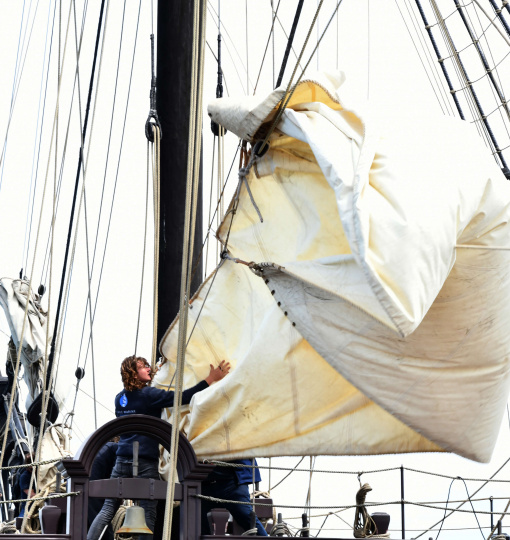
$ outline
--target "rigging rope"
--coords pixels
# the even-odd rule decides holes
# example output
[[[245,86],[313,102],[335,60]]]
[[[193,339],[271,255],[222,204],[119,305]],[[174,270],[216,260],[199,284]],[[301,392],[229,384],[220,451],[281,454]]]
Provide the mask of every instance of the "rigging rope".
[[[35,12],[33,17],[27,45],[25,52],[17,85],[14,93],[14,87],[13,89],[14,95],[11,99],[11,104],[4,142],[2,153],[0,156],[0,164],[2,176],[0,176],[0,187],[1,187],[6,149],[8,136],[13,115],[14,109],[24,70],[26,58],[27,58],[29,48],[39,3],[39,0],[36,5]],[[16,60],[15,80],[16,78],[18,65]],[[22,50],[24,45],[24,41],[26,36],[26,28],[25,30],[25,35],[23,39]],[[28,23],[29,14],[27,17],[27,27]],[[25,3],[22,8],[24,12]]]
[[[179,328],[176,374],[170,454],[170,467],[171,475],[168,483],[163,534],[163,540],[170,540],[172,525],[172,519],[175,490],[175,484],[177,480],[177,456],[179,433],[179,413],[182,400],[183,381],[186,345],[186,335],[190,290],[195,219],[197,206],[201,145],[202,107],[202,88],[205,41],[206,0],[195,0],[193,4],[193,30],[192,61],[189,124],[186,195],[183,246],[183,257],[181,274]]]
[[[92,363],[92,379],[94,399],[93,399],[95,427],[97,428],[97,403],[95,387],[95,358],[93,344],[93,327],[92,298],[91,287],[93,268],[90,263],[87,205],[86,204],[86,193],[85,189],[86,183],[86,173],[88,166],[88,162],[90,155],[90,150],[95,122],[95,116],[98,99],[98,92],[101,79],[103,55],[107,28],[110,3],[108,0],[105,17],[97,80],[91,124],[90,134],[88,142],[87,154],[84,160],[82,192],[80,203],[80,209],[83,199],[83,203],[85,222],[85,236],[87,263],[87,281],[88,285],[87,296],[87,302],[85,312],[85,319],[87,310],[89,314],[90,336]],[[74,416],[74,405],[75,407],[79,383],[85,374],[84,370],[79,371],[79,354],[78,357],[78,365],[75,373],[78,380],[76,386],[75,401],[71,412]],[[76,230],[75,242],[76,244],[78,226]],[[73,250],[72,260],[74,261],[74,248]],[[94,256],[95,254],[95,245],[94,247]],[[54,375],[56,380],[57,374]]]
[[[149,186],[149,172],[150,150],[150,142],[148,138],[147,141],[146,166],[146,197],[145,208],[144,231],[143,242],[142,265],[141,273],[140,294],[139,298],[138,311],[135,340],[134,355],[137,356],[137,350],[141,316],[141,311],[143,294],[145,271],[146,248],[147,240],[148,212]]]
[[[20,345],[18,348],[16,363],[14,370],[14,380],[17,380],[19,371],[23,340],[24,338],[28,312],[28,307],[30,302],[33,273],[37,251],[45,198],[47,185],[50,159],[53,147],[56,121],[58,114],[58,108],[60,96],[61,78],[60,72],[57,93],[56,108],[55,112],[48,158],[45,180],[44,184],[38,225],[35,243],[32,265],[32,270],[27,288],[27,300],[23,318],[22,329],[19,338]],[[14,400],[16,395],[17,387],[15,386],[12,390],[6,420],[6,425],[9,425],[11,419]],[[7,440],[8,430],[4,430],[2,445],[0,456],[4,455]],[[67,32],[66,35],[66,43],[64,50],[62,62],[64,61],[67,42]],[[67,31],[69,27],[70,15],[70,9],[69,11]]]
[[[154,276],[153,280],[154,284],[153,295],[153,340],[152,345],[151,368],[155,373],[158,349],[157,336],[158,306],[159,266],[160,221],[160,152],[161,130],[159,126],[155,125],[153,129],[154,149],[153,174],[154,217]]]
[[[311,54],[309,59],[295,84],[291,87],[293,79],[311,33],[316,20],[318,17],[323,0],[320,1],[320,2],[306,38],[301,52],[288,85],[287,89],[280,103],[274,120],[269,129],[263,142],[260,147],[263,151],[267,148],[267,144],[270,137],[280,120],[295,90],[299,84],[318,47],[325,35],[339,7],[343,0],[338,0],[336,7],[314,49]]]
[[[275,87],[278,88],[282,81],[286,67],[290,50],[292,46],[303,5],[304,0],[299,0],[296,10],[290,34],[288,39],[287,44],[282,63]],[[277,8],[278,10],[279,3]],[[292,76],[294,76],[294,72]],[[275,16],[276,19],[276,13]]]
[[[101,3],[98,27],[96,34],[96,38],[88,93],[84,123],[82,131],[82,137],[79,154],[78,166],[71,210],[71,214],[64,258],[60,288],[56,311],[54,327],[57,331],[55,332],[52,340],[50,354],[48,362],[49,364],[48,378],[50,374],[55,354],[56,340],[60,323],[60,313],[62,305],[62,298],[68,259],[70,242],[72,232],[77,193],[83,161],[83,146],[87,130],[88,119],[96,64],[104,10],[105,0],[102,0]],[[46,385],[50,387],[51,381],[49,378],[46,381]]]
[[[141,0],[139,2],[135,36],[133,46],[133,51],[131,63],[131,68],[129,81],[125,108],[123,116],[123,122],[117,166],[112,197],[112,202],[110,208],[110,212],[108,221],[106,238],[98,281],[98,286],[94,308],[94,314],[93,319],[94,321],[99,296],[99,292],[102,281],[101,279],[104,267],[107,246],[109,239],[110,226],[112,220],[113,208],[118,180],[122,152],[127,118],[130,99],[134,61],[136,50],[141,8]],[[112,114],[110,129],[110,136],[113,122],[113,111]],[[86,359],[88,356],[88,348],[87,346]],[[120,48],[119,50],[119,63],[120,61]],[[105,169],[105,180],[106,178],[106,167]],[[109,136],[109,143],[111,139]],[[88,347],[90,344],[90,337],[89,342]],[[126,4],[124,3],[124,9]]]
[[[126,2],[124,2],[120,36],[119,49],[117,60],[115,84],[114,88],[112,110],[110,120],[105,166],[99,210],[98,222],[96,230],[91,273],[93,274],[95,265],[97,249],[104,197],[112,136],[114,114],[116,109],[116,102],[118,83],[120,63],[123,41],[125,17]],[[103,41],[101,53],[100,66],[98,78],[98,83],[96,86],[96,98],[94,107],[93,122],[95,117],[95,107],[97,103],[97,95],[99,88],[99,77],[101,73],[101,69],[108,16],[108,11],[110,3],[108,5],[105,22],[105,30],[103,33]],[[82,330],[77,363],[78,368],[81,356],[87,313],[85,310],[82,326]],[[104,252],[100,271],[98,287],[92,320],[94,320],[101,283],[102,274],[105,256]],[[116,190],[116,181],[115,183],[112,198],[112,206],[110,209],[110,214],[107,229],[107,236],[105,246],[105,252],[109,231],[113,207],[113,202]],[[86,367],[90,337],[89,337],[84,364],[84,368]],[[124,114],[124,118],[127,113],[127,105]],[[134,46],[136,47],[136,37]],[[90,152],[89,150],[87,157],[88,158]],[[129,102],[129,93],[127,102]],[[122,142],[120,151],[122,150]]]
[[[271,38],[273,38],[273,88],[275,87],[274,76],[274,27],[280,5],[281,0],[279,0],[275,11],[273,8],[273,0],[271,0],[272,10],[272,22],[266,45],[259,70],[256,82],[253,91],[253,95],[255,95],[258,84],[264,63],[267,52]]]
[[[366,509],[365,504],[366,496],[372,489],[368,483],[366,483],[361,486],[356,495],[356,509],[353,530],[353,534],[355,538],[362,538],[371,537],[377,534],[377,527],[374,521]]]
[[[46,101],[49,76],[50,60],[53,42],[53,31],[55,23],[56,9],[56,2],[54,2],[53,21],[51,27],[51,33],[49,51],[48,56],[46,54],[48,43],[48,38],[49,20],[51,3],[48,4],[48,9],[47,30],[43,55],[43,62],[39,92],[39,100],[34,145],[34,153],[32,163],[31,179],[27,207],[27,213],[25,229],[24,242],[22,254],[22,268],[26,268],[28,263],[28,251],[31,235],[30,235],[32,223],[38,172],[44,122],[46,107]],[[39,142],[37,150],[37,160],[35,159],[37,143],[37,129],[40,124]],[[46,82],[43,93],[44,70],[46,64]],[[39,125],[41,103],[41,98],[43,97],[42,117]],[[32,198],[32,205],[29,203]],[[49,62],[46,63],[47,57]]]

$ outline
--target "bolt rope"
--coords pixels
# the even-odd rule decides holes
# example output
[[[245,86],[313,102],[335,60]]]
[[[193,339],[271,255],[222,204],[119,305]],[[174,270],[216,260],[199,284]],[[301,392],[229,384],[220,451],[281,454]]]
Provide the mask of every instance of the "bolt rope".
[[[510,251],[510,247],[498,246],[484,246],[480,245],[460,244],[456,244],[455,246],[456,248],[465,249],[474,249],[485,250],[506,251]]]

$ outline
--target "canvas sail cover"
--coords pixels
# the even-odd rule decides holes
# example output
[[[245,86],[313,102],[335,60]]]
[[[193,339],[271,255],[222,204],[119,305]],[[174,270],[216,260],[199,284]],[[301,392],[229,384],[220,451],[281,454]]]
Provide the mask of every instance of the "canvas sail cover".
[[[228,214],[217,234],[232,257],[258,264],[254,270],[226,259],[204,283],[193,299],[189,315],[184,387],[191,386],[208,375],[209,367],[226,358],[233,366],[231,374],[194,397],[181,424],[199,457],[231,458],[284,455],[363,454],[426,451],[452,451],[477,461],[489,461],[507,401],[509,385],[510,255],[510,187],[471,125],[454,119],[419,117],[381,120],[381,114],[343,103],[341,95],[342,74],[319,75],[298,85],[270,141],[270,150],[252,166],[246,181],[264,222],[260,221],[246,186],[241,187],[236,215]],[[284,92],[280,89],[265,97],[215,100],[209,108],[211,118],[242,138],[253,142],[265,136]],[[175,368],[178,323],[175,319],[159,346],[166,360],[154,380],[159,387],[170,385]]]

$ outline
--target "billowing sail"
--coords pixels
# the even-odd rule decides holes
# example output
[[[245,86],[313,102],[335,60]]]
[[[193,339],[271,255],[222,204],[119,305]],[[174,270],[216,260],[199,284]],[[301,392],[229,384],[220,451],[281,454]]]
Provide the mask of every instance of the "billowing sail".
[[[234,220],[229,213],[218,233],[233,258],[256,263],[254,270],[226,259],[202,286],[193,299],[189,316],[185,387],[207,376],[209,365],[226,358],[234,367],[232,374],[194,397],[182,425],[199,456],[222,457],[327,454],[367,454],[424,451],[452,451],[477,461],[489,461],[508,397],[510,335],[506,327],[510,314],[510,187],[471,125],[454,119],[420,117],[379,120],[384,115],[346,106],[341,99],[342,75],[319,75],[298,85],[270,141],[270,150],[254,164],[246,178],[251,194],[243,184]],[[284,92],[277,90],[265,98],[220,99],[208,107],[213,120],[250,142],[264,137]],[[178,323],[176,319],[159,346],[166,360],[155,378],[156,385],[169,385],[175,368]],[[264,219],[261,223],[253,200]]]

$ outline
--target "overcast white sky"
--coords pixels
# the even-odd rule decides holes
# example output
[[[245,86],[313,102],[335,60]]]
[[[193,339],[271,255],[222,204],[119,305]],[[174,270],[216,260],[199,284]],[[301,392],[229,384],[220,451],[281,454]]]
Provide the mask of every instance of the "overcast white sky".
[[[121,1],[111,2],[94,122],[87,171],[87,217],[90,247],[88,256],[91,261],[103,179],[107,178],[92,285],[93,299],[99,287],[99,270],[106,239],[107,223],[116,177],[115,198],[94,326],[94,371],[90,352],[86,359],[86,374],[78,400],[73,447],[93,428],[92,372],[96,381],[98,425],[113,417],[113,397],[120,388],[118,363],[134,350],[141,279],[146,181],[146,144],[144,126],[149,107],[151,14],[148,0],[143,1],[122,153],[119,157],[138,5],[134,0],[126,3],[121,59],[112,132],[109,136],[123,13]],[[53,20],[54,3],[50,0],[0,1],[1,76],[0,93],[0,144],[6,134],[14,79],[16,99],[4,160],[0,169],[0,275],[15,278],[22,267],[31,272],[39,209],[35,204],[27,265],[25,228],[29,217],[31,181],[37,169],[37,202],[41,197],[48,162],[48,201],[52,196],[54,172],[53,157],[48,161],[51,124],[55,113],[56,63],[52,60],[40,153],[37,125],[41,122],[47,52],[49,45],[46,20]],[[309,69],[343,69],[347,75],[345,95],[362,95],[387,112],[411,113],[416,110],[438,115],[443,111],[431,88],[393,0],[345,0]],[[270,2],[221,0],[225,95],[252,94],[271,23]],[[407,455],[344,458],[320,457],[315,464],[318,469],[360,471],[404,466],[449,475],[487,479],[507,458],[510,434],[506,417],[492,462],[483,466],[453,455]],[[84,321],[87,290],[85,235],[85,209],[80,214],[80,230],[62,350],[61,376],[66,377],[71,401],[74,394],[73,375],[76,365],[85,365],[86,336],[79,354],[83,324],[87,336],[88,320]],[[358,485],[356,475],[336,475],[327,479],[317,473],[313,476],[311,505],[353,504]],[[58,148],[61,157],[65,143],[75,56],[74,17],[72,10],[59,109]],[[406,499],[414,501],[446,501],[450,480],[406,472]],[[77,165],[80,123],[75,100],[66,149],[61,205],[68,208]],[[138,353],[149,357],[151,349],[152,246],[149,240]],[[86,98],[99,1],[88,2],[80,76],[81,103]],[[400,472],[395,471],[361,476],[374,487],[368,501],[395,501],[400,498]],[[286,40],[277,22],[274,53],[271,41],[256,92],[270,92],[280,65]],[[305,504],[309,476],[304,472],[294,474],[272,494],[279,504]],[[406,510],[407,538],[439,521],[443,512],[409,506]],[[55,260],[50,309],[55,309],[68,216],[61,212],[56,227]],[[35,286],[42,279],[51,205],[43,216],[34,271]],[[206,49],[204,102],[215,97],[216,67],[210,49]],[[304,6],[295,42],[298,52],[318,3],[308,0]],[[212,137],[206,122],[204,134],[204,193],[209,194]],[[296,0],[281,0],[280,21],[286,31],[290,31]],[[209,4],[208,44],[216,52],[216,1]],[[400,507],[389,505],[376,510],[390,512],[393,538],[400,537]],[[446,527],[477,527],[474,517],[465,514],[447,521]],[[334,9],[335,2],[327,0],[317,23],[320,34]],[[491,484],[479,496],[505,496],[507,484]],[[229,168],[237,141],[231,133],[226,140],[225,163]],[[457,481],[449,497],[454,500],[465,499],[465,485]],[[480,538],[480,531],[440,533],[455,538]],[[0,358],[9,329],[0,315]],[[64,37],[70,5],[63,1],[62,33]],[[325,527],[348,527],[334,516],[327,519]],[[76,2],[77,26],[81,27],[83,2]],[[296,58],[291,54],[284,81],[288,80]],[[299,516],[302,510],[283,510],[284,517]],[[486,534],[490,519],[487,515],[479,517]],[[270,474],[272,485],[285,473],[276,471]],[[489,511],[488,500],[476,504],[477,509]],[[298,461],[290,458],[277,462],[289,467]],[[494,508],[502,510],[507,501],[495,501]],[[320,527],[324,517],[313,519],[312,527]],[[268,488],[269,474],[263,470],[264,488]],[[21,61],[15,76],[18,42]],[[310,42],[316,43],[318,32],[313,29]],[[347,511],[347,522],[352,525],[353,511]],[[52,59],[59,43],[54,35]],[[480,483],[468,483],[471,493]],[[203,202],[206,224],[208,200]],[[510,478],[505,468],[499,478]],[[235,167],[230,190],[236,182]],[[309,467],[309,457],[300,466]],[[329,530],[323,536],[339,535]],[[406,2],[398,2],[405,13]],[[307,61],[311,50],[302,57]]]

